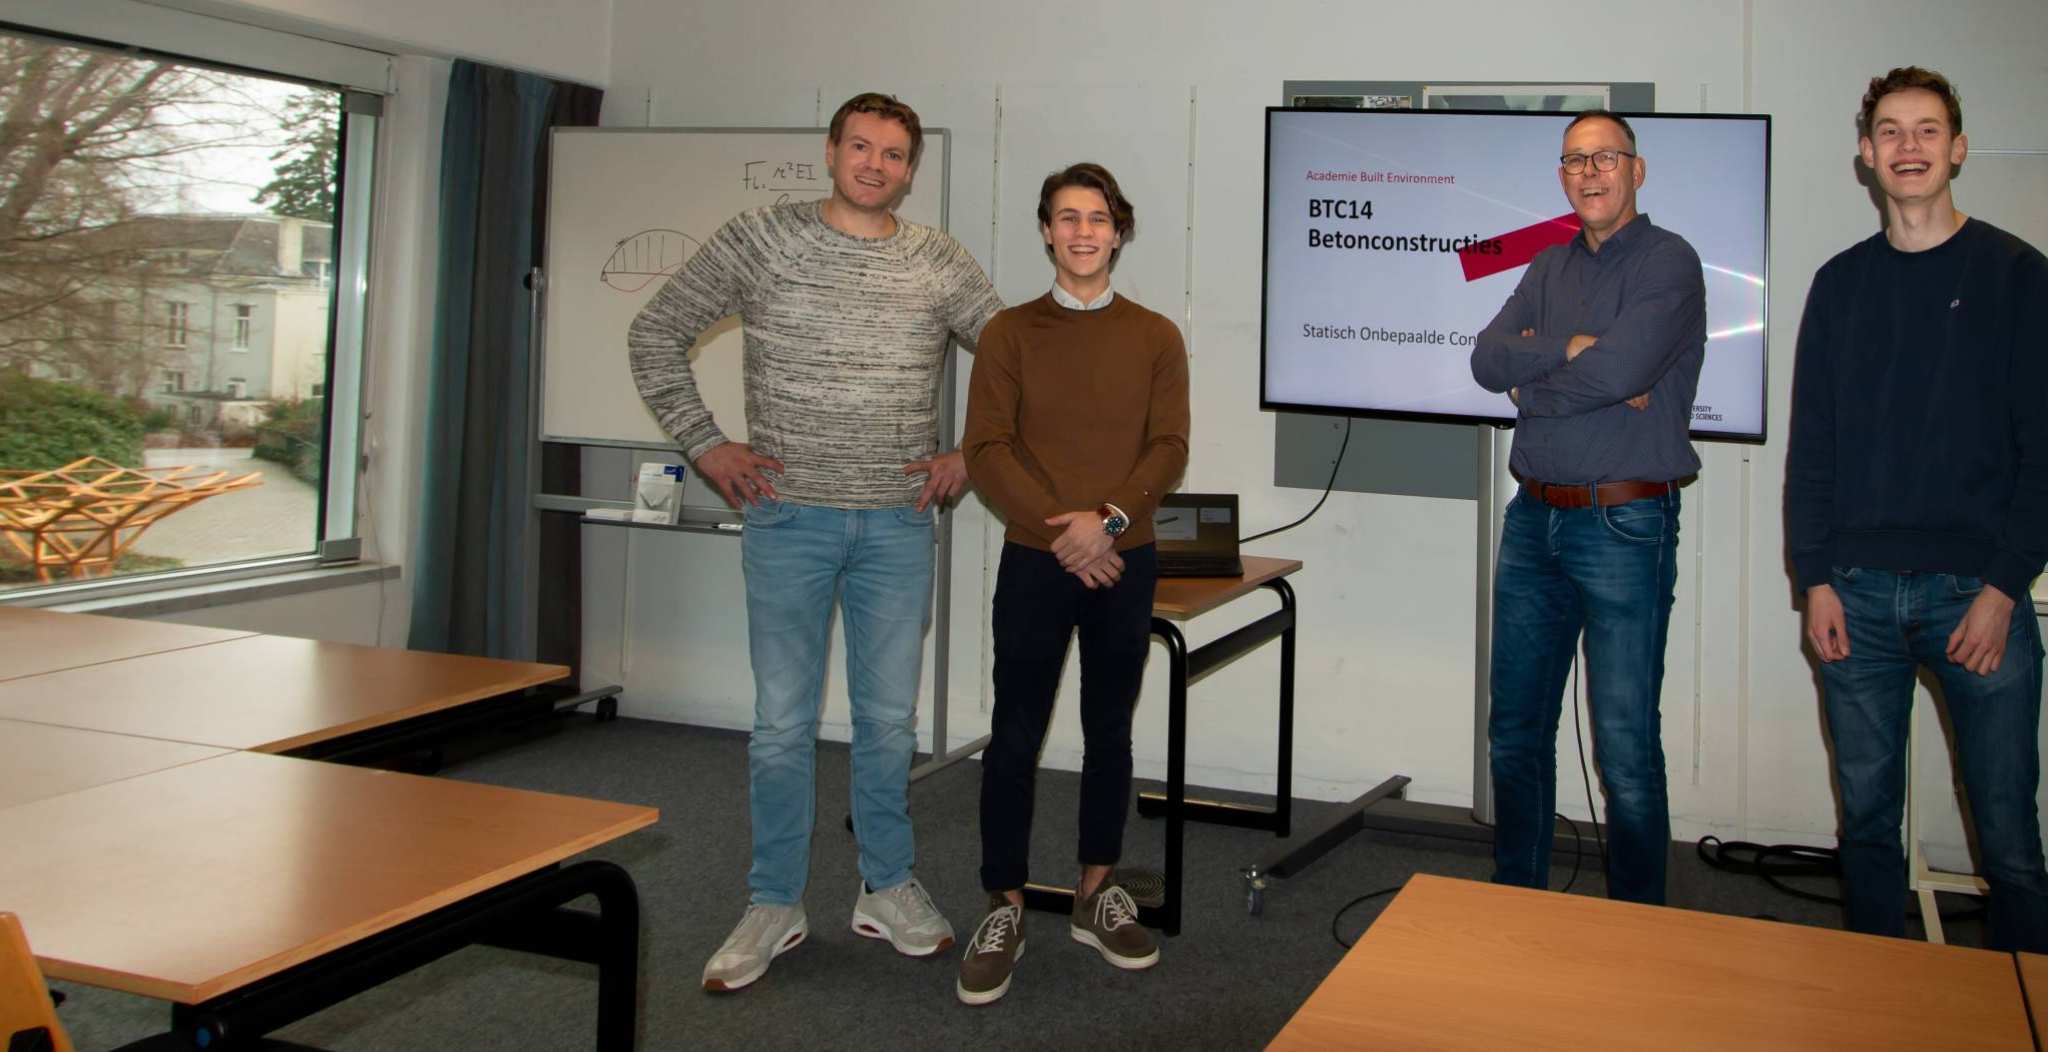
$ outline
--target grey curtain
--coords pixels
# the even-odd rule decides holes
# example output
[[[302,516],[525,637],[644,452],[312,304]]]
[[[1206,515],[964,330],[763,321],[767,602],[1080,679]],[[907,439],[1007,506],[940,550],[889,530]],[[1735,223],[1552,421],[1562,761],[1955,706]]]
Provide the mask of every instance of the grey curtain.
[[[413,549],[413,599],[409,646],[420,649],[578,664],[580,563],[575,524],[532,512],[531,456],[541,454],[545,488],[573,492],[577,482],[575,449],[534,450],[530,383],[532,367],[528,273],[543,260],[548,127],[596,124],[601,90],[458,60],[451,74],[442,153],[437,308],[431,359],[419,528]],[[541,571],[536,650],[527,644],[525,602],[528,545],[538,545]]]

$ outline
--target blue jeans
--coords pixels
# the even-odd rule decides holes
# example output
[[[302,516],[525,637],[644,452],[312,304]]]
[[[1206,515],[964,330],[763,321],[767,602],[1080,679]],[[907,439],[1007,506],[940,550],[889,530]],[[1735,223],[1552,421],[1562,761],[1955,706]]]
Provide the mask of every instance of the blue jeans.
[[[1490,762],[1495,800],[1495,883],[1547,887],[1556,810],[1556,740],[1566,682],[1582,630],[1587,658],[1586,680],[1595,754],[1607,805],[1609,897],[1660,905],[1664,900],[1670,832],[1659,711],[1667,626],[1674,597],[1680,502],[1676,493],[1603,508],[1558,509],[1523,493],[1508,505],[1497,563],[1491,663]]]
[[[1994,949],[2048,952],[2048,888],[2035,797],[2039,776],[2038,739],[2042,673],[2040,632],[2027,595],[2017,598],[2000,668],[1982,677],[1946,658],[1947,640],[1984,585],[1980,578],[1941,573],[1836,568],[1830,583],[1843,604],[1851,654],[1842,660],[1821,665],[1826,710],[1843,813],[1840,844],[1847,924],[1854,931],[1902,937],[1909,884],[1901,840],[1909,732],[1916,668],[1926,666],[1938,678],[1954,736],[1954,749],[1977,839],[1982,874],[1990,886],[1986,941]]]
[[[752,904],[791,905],[800,901],[806,884],[815,805],[814,758],[834,597],[842,607],[852,721],[852,810],[861,877],[876,890],[909,880],[916,858],[906,799],[924,636],[930,620],[934,557],[933,515],[909,508],[851,509],[768,501],[746,510],[743,553],[750,649],[756,688],[756,714],[748,750],[753,856],[748,885]]]

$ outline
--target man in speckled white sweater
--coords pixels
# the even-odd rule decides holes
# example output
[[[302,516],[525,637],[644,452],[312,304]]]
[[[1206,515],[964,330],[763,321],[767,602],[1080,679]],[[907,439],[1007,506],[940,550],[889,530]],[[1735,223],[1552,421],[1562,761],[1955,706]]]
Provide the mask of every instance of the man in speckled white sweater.
[[[971,346],[1001,303],[980,267],[950,236],[893,215],[915,169],[923,141],[917,115],[893,97],[866,93],[844,103],[830,124],[826,155],[834,189],[829,199],[755,209],[725,224],[654,297],[628,330],[631,367],[640,395],[702,473],[746,516],[742,544],[756,712],[748,753],[753,850],[749,909],[703,971],[704,989],[723,992],[747,986],[809,932],[802,901],[814,815],[814,753],[833,600],[841,598],[852,718],[852,807],[862,881],[851,927],[912,956],[929,956],[953,945],[953,931],[911,872],[916,858],[906,799],[917,691],[933,584],[933,513],[966,484],[961,454],[939,450],[936,416],[948,336]],[[735,312],[743,323],[746,416],[751,444],[728,441],[698,393],[686,353],[703,331]]]

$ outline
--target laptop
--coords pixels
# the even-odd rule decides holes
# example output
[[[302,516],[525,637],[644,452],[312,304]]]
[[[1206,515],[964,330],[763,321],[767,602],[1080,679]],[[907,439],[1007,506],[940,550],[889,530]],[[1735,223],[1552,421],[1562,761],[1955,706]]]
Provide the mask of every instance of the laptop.
[[[1160,577],[1242,577],[1243,568],[1238,549],[1239,527],[1237,494],[1178,493],[1167,495],[1153,515]]]

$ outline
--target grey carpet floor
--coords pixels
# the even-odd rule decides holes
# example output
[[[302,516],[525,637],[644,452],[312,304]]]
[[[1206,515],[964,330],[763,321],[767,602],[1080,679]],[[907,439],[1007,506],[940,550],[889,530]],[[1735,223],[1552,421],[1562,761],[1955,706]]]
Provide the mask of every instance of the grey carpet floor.
[[[982,1048],[1259,1049],[1280,1029],[1344,952],[1332,937],[1332,916],[1350,900],[1422,872],[1484,880],[1492,867],[1485,845],[1369,832],[1352,838],[1300,874],[1271,886],[1261,916],[1248,915],[1239,869],[1276,845],[1269,833],[1193,824],[1187,826],[1183,933],[1163,941],[1162,963],[1147,972],[1120,972],[1068,937],[1064,916],[1034,912],[1026,918],[1027,952],[1008,997],[990,1007],[968,1008],[954,999],[955,952],[917,961],[848,929],[858,884],[853,839],[844,827],[849,762],[844,746],[820,745],[818,760],[818,818],[806,904],[813,934],[754,986],[718,997],[699,989],[701,966],[741,915],[749,850],[743,735],[627,719],[601,725],[580,716],[557,722],[554,731],[453,762],[445,777],[651,805],[663,812],[660,823],[591,853],[626,866],[638,883],[642,906],[642,1049],[833,1049]],[[474,946],[277,1032],[278,1037],[338,1050],[569,1049],[590,1047],[595,1007],[594,968]],[[921,878],[965,941],[985,902],[977,882],[979,764],[969,759],[937,773],[912,788]],[[1689,845],[1674,845],[1669,902],[1684,908],[1826,926],[1838,925],[1838,910],[1774,892],[1758,879],[1716,872],[1697,861]],[[164,1003],[61,982],[68,999],[59,1012],[81,1050],[107,1049],[164,1029],[168,1015]],[[1032,877],[1055,884],[1071,882],[1078,775],[1046,770],[1039,779]],[[1162,867],[1160,826],[1132,815],[1126,837],[1126,865]],[[1354,939],[1388,901],[1383,896],[1348,911],[1339,927],[1345,940]],[[1591,844],[1571,893],[1602,893]],[[1332,805],[1299,804],[1295,828],[1313,831]],[[1950,941],[1974,946],[1977,925],[1951,924]],[[1562,887],[1571,873],[1572,857],[1560,856],[1551,886]]]

